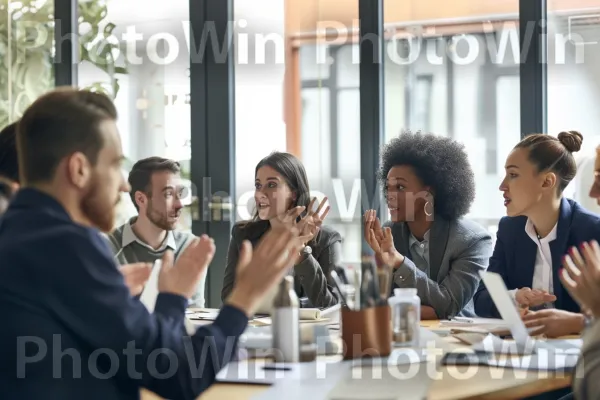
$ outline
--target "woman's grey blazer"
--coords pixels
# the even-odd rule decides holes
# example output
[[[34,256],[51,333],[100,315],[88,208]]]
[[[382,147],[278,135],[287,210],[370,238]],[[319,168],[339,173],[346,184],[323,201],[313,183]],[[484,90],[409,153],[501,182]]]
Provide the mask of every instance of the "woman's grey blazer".
[[[322,226],[318,234],[309,245],[313,253],[294,266],[290,274],[294,276],[295,290],[299,298],[307,298],[308,302],[301,301],[303,307],[327,308],[338,303],[338,298],[329,282],[330,271],[340,264],[342,253],[341,245],[342,239],[338,232],[327,226]],[[254,248],[268,228],[266,224],[258,222],[258,227],[245,227],[241,224],[236,224],[232,230],[223,282],[221,297],[223,302],[229,296],[235,283],[236,271],[241,245],[244,240],[249,240]]]
[[[462,219],[451,221],[435,216],[434,221],[430,229],[429,242],[429,271],[421,271],[411,259],[411,255],[409,247],[410,232],[406,223],[399,223],[385,224],[391,228],[396,248],[405,258],[404,263],[394,271],[394,287],[405,288],[417,288],[422,304],[432,307],[440,319],[445,319],[457,316],[475,316],[473,303],[472,299],[479,285],[481,279],[478,272],[486,270],[493,250],[491,235],[481,225],[466,219]]]

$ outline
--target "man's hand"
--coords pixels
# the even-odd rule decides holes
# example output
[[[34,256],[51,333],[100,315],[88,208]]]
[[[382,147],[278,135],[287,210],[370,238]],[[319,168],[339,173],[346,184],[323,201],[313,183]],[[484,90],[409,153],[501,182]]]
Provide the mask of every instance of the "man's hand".
[[[236,283],[231,294],[226,303],[236,307],[241,310],[250,318],[254,314],[263,297],[268,293],[273,286],[279,283],[285,274],[295,263],[299,256],[298,237],[298,230],[289,226],[284,226],[277,228],[271,228],[262,238],[254,250],[248,241],[243,242],[237,267],[236,275]]]
[[[563,284],[580,306],[583,312],[590,316],[600,317],[600,248],[595,240],[590,243],[586,243],[582,244],[583,256],[574,246],[571,250],[571,255],[566,256],[563,263],[564,268],[560,273],[560,277]]]
[[[121,266],[120,271],[124,277],[125,283],[129,289],[132,296],[137,296],[142,292],[144,287],[150,276],[152,268],[152,264],[148,263],[135,263]]]
[[[515,294],[515,300],[520,308],[527,308],[536,307],[541,305],[545,303],[552,302],[556,301],[556,296],[549,293],[545,291],[537,289],[532,289],[525,287],[517,290]]]
[[[172,250],[165,251],[162,261],[162,266],[159,277],[159,292],[163,292],[177,294],[189,299],[194,295],[198,284],[211,261],[214,255],[215,249],[214,240],[205,235],[201,237],[193,240],[178,258],[174,266]]]
[[[522,318],[527,328],[535,328],[530,333],[532,336],[541,335],[548,337],[557,337],[567,335],[580,333],[584,327],[584,319],[583,315],[562,310],[554,309],[546,309],[538,311],[531,311],[526,314]]]

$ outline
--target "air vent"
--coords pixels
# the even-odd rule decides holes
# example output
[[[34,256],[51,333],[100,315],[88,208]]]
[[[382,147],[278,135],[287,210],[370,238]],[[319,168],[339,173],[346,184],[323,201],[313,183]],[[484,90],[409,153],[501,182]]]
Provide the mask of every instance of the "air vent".
[[[575,43],[579,45],[591,45],[598,44],[600,40],[600,13],[598,14],[592,14],[577,16],[568,16],[568,31],[569,35],[574,34],[584,35],[587,36],[585,41]]]

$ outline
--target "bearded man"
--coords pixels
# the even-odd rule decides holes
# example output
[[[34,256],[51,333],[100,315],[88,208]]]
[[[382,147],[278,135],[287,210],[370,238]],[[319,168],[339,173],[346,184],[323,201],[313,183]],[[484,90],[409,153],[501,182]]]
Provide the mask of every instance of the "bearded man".
[[[173,251],[176,259],[193,239],[194,235],[176,230],[183,207],[182,201],[186,193],[180,174],[181,170],[179,163],[169,159],[158,157],[148,157],[135,163],[129,174],[128,181],[131,188],[130,195],[132,201],[138,212],[138,216],[132,217],[128,222],[114,230],[109,236],[112,249],[119,264],[124,265],[143,262],[152,263],[162,258],[165,252],[169,249]],[[206,276],[204,276],[191,300],[191,305],[204,308],[205,302],[204,290]]]

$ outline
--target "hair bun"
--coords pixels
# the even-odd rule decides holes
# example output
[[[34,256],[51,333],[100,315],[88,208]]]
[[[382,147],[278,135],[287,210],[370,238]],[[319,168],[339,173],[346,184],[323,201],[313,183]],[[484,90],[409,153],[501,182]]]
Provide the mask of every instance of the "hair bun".
[[[558,139],[568,151],[572,153],[580,150],[582,144],[583,138],[582,134],[576,131],[563,131],[558,134]]]

